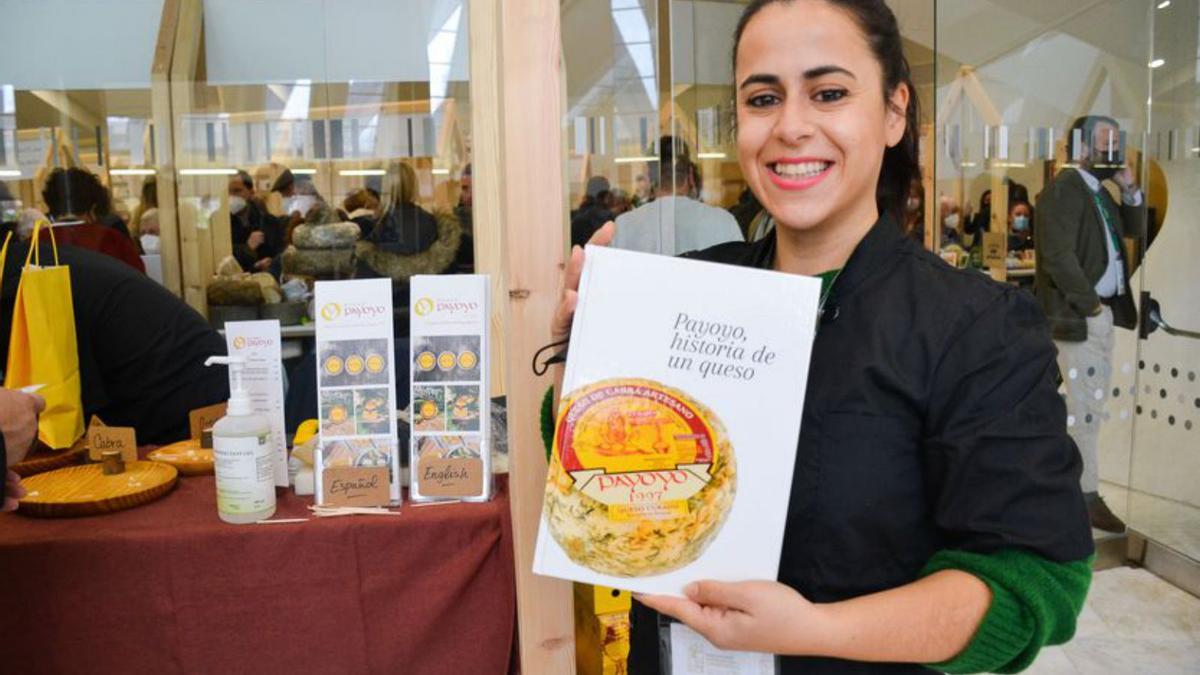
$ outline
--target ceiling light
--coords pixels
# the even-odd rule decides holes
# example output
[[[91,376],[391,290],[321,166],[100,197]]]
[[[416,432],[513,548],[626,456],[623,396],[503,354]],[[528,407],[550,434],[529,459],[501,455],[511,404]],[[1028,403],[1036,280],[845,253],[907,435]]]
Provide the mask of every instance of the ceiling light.
[[[1155,69],[1160,67],[1165,64],[1165,60],[1160,58],[1152,60],[1148,65],[1151,69]]]
[[[655,162],[659,161],[659,157],[649,156],[628,156],[626,157],[618,157],[614,159],[614,162],[619,164],[624,163],[649,162]]]
[[[337,173],[341,176],[347,177],[352,176],[382,176],[386,174],[386,171],[382,169],[362,169],[358,170],[341,170]]]
[[[304,168],[300,169],[293,169],[291,170],[294,175],[313,175],[317,173],[317,169],[313,168]]]
[[[707,153],[698,153],[697,157],[700,159],[725,159],[727,155],[723,152],[709,152]]]
[[[0,177],[19,177],[22,175],[20,170],[0,169]]]
[[[432,169],[432,175],[450,175],[450,169],[440,169],[434,168],[436,169]]]
[[[110,175],[125,176],[143,176],[156,175],[156,169],[136,168],[126,168],[124,169],[111,169],[109,172]]]
[[[1157,5],[1157,9],[1164,9],[1170,6],[1171,4],[1171,0],[1164,0]]]

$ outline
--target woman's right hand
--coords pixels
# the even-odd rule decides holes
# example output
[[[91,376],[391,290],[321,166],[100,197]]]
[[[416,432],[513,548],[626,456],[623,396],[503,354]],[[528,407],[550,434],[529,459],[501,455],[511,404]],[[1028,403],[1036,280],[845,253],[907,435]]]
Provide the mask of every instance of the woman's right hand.
[[[578,290],[585,257],[583,248],[577,245],[572,247],[564,272],[560,298],[551,325],[551,340],[557,342],[567,339],[570,335],[571,327],[578,299]],[[615,237],[616,227],[614,221],[609,221],[594,233],[587,243],[600,246],[609,246]]]

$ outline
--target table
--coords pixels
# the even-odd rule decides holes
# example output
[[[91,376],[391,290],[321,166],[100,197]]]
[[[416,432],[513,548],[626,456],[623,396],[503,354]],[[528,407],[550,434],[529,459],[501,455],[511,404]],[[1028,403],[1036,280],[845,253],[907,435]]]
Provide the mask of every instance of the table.
[[[218,520],[213,477],[182,477],[174,492],[154,503],[119,513],[80,519],[44,520],[13,514],[0,515],[0,667],[4,672],[171,673],[508,673],[515,643],[515,592],[511,524],[505,477],[498,476],[497,497],[491,503],[417,506],[405,502],[401,515],[313,519],[303,523],[232,526]],[[311,499],[282,490],[275,519],[306,517]]]

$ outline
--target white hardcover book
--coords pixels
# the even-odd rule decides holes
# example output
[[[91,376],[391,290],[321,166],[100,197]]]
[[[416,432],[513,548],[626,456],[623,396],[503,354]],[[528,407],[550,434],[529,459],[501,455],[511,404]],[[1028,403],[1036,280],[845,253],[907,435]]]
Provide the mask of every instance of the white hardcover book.
[[[410,297],[410,387],[410,498],[414,501],[486,501],[491,497],[491,465],[489,362],[490,279],[485,275],[418,275],[411,278]]]
[[[534,563],[534,573],[645,593],[681,594],[688,582],[705,579],[730,581],[777,578],[818,307],[820,280],[770,271],[588,246],[572,331]]]

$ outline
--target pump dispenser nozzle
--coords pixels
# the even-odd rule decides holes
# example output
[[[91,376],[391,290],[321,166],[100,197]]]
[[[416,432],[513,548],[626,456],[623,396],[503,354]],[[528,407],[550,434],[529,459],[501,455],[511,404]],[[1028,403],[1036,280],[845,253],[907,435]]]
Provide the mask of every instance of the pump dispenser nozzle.
[[[231,393],[227,408],[227,414],[236,416],[253,414],[250,397],[243,385],[243,371],[246,362],[245,358],[234,356],[211,356],[205,362],[206,367],[215,364],[225,365],[229,367],[232,382]]]

